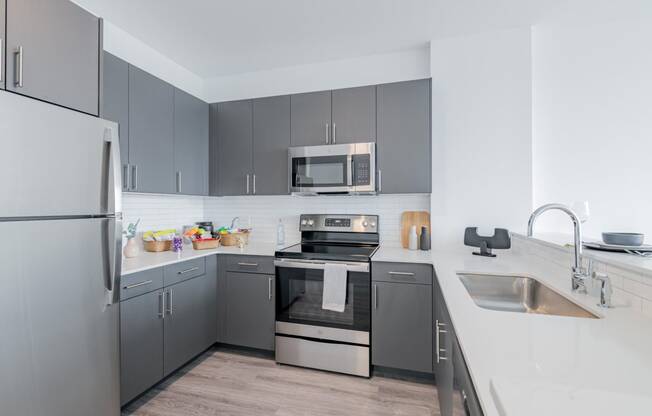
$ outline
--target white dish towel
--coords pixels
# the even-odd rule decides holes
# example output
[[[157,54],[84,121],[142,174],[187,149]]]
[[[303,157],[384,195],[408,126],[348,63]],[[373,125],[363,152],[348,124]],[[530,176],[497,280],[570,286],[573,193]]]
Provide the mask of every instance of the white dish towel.
[[[345,308],[346,295],[347,291],[347,267],[345,264],[331,263],[326,263],[324,268],[322,309],[340,312],[344,312]]]

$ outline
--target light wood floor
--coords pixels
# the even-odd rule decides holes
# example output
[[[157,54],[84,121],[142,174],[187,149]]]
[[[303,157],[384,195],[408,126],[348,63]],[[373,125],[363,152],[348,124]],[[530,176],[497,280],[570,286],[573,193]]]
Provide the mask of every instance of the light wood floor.
[[[269,415],[278,416],[395,415],[439,415],[436,386],[429,384],[379,377],[367,379],[275,364],[274,360],[220,350],[211,350],[183,369],[175,376],[165,381],[125,409],[123,416],[184,416]]]

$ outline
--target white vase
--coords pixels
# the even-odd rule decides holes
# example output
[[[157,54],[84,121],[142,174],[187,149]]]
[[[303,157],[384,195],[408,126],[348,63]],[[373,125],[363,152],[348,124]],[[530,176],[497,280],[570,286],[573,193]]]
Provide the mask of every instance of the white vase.
[[[133,258],[138,256],[139,252],[140,251],[135,238],[129,238],[123,250],[123,254],[125,258]]]
[[[417,250],[418,248],[418,238],[416,228],[416,226],[412,226],[409,232],[408,245],[408,249],[411,250]]]

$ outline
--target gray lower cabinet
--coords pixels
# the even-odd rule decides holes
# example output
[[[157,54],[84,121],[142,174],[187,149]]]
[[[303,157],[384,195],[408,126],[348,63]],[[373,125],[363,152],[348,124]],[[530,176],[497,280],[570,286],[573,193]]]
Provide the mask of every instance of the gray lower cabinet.
[[[163,345],[164,337],[163,314],[163,290],[158,290],[120,302],[121,384],[121,404],[124,405],[151,387],[163,378]]]
[[[6,1],[0,1],[0,89],[5,89],[6,73],[6,56],[4,51],[6,50],[6,32],[5,28],[6,16]]]
[[[331,131],[331,91],[321,91],[301,94],[295,94],[291,96],[291,146],[324,145],[330,143]]]
[[[216,118],[214,124],[217,130],[215,138],[218,142],[218,172],[217,177],[218,181],[219,195],[246,195],[251,194],[253,189],[252,166],[253,124],[253,112],[251,100],[218,103],[217,112],[213,114]]]
[[[253,348],[274,351],[275,321],[275,284],[273,275],[268,275],[252,273],[226,272],[222,275],[224,279],[224,300],[225,304],[223,320],[223,342],[228,344]]]
[[[253,100],[253,170],[252,193],[258,195],[281,195],[289,193],[288,165],[288,149],[290,145],[291,96],[274,97],[257,99]]]
[[[376,142],[376,86],[364,86],[359,87],[335,90],[332,91],[332,123],[331,144],[339,144],[365,142]]]
[[[129,160],[131,173],[129,190],[138,192],[175,194],[174,156],[174,94],[172,86],[157,78],[133,66],[129,66]]]
[[[482,416],[483,413],[464,358],[440,287],[436,279],[434,279],[433,290],[434,303],[433,348],[433,369],[438,392],[440,412],[441,416],[450,416],[463,414],[470,416]]]
[[[175,188],[176,193],[191,195],[208,195],[209,135],[208,131],[209,121],[209,105],[187,93],[175,88],[174,93],[174,154]]]
[[[104,52],[103,63],[103,90],[100,117],[118,123],[119,127],[119,132],[121,156],[121,161],[123,165],[123,191],[127,191],[129,183],[129,171],[128,167],[129,161],[129,64],[122,60],[107,52]]]
[[[4,56],[10,61],[6,67],[7,79],[6,88],[11,91],[97,116],[99,112],[100,70],[99,64],[101,51],[100,20],[69,0],[6,0],[6,52]]]
[[[431,187],[431,88],[429,79],[377,85],[377,150],[378,190],[382,193],[431,193]]]
[[[372,281],[373,302],[372,307],[372,365],[428,373],[432,373],[432,292],[430,286],[410,283],[392,283],[380,281]]]
[[[205,275],[178,283],[165,289],[166,303],[166,315],[164,321],[164,376],[167,376],[193,358],[214,343],[216,341],[208,342],[207,331],[213,332],[216,326],[215,315],[209,312],[213,310],[209,297],[216,298],[216,280],[205,274]]]

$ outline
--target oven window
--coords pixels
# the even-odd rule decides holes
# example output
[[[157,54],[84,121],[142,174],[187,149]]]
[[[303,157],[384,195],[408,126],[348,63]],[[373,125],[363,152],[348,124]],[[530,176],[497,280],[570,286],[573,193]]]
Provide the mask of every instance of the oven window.
[[[370,326],[370,282],[368,273],[349,272],[348,276],[346,301],[344,312],[338,312],[322,309],[323,281],[323,270],[309,269],[277,268],[277,307],[276,320],[281,321],[302,324],[324,326],[363,331],[368,331]]]
[[[293,176],[292,181],[294,187],[321,187],[344,186],[347,184],[347,156],[321,156],[319,157],[300,157],[292,159],[292,168]]]

